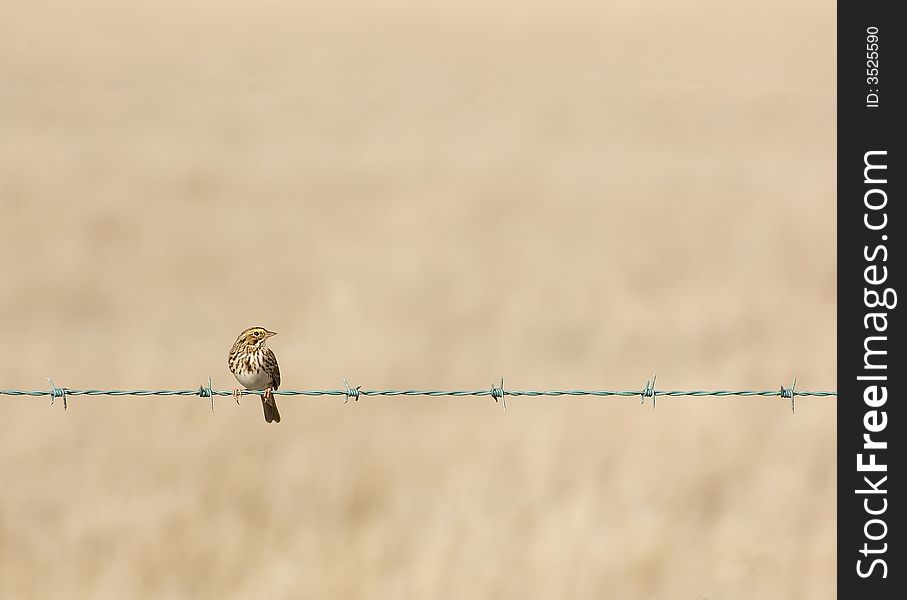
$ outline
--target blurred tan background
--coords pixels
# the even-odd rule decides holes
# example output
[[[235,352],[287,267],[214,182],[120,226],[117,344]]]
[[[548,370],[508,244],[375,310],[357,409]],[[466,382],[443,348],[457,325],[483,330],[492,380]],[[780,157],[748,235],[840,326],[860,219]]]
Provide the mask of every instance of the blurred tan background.
[[[69,388],[197,388],[210,375],[220,390],[234,387],[225,356],[238,332],[255,323],[272,329],[286,389],[339,388],[344,377],[367,388],[487,388],[502,375],[511,389],[593,388],[639,389],[656,370],[660,389],[775,389],[797,375],[801,389],[835,389],[834,142],[834,7],[828,3],[507,2],[59,2],[4,0],[0,25],[0,252],[2,256],[0,388],[46,389],[46,375]],[[801,399],[795,417],[781,398],[661,399],[655,412],[632,399],[510,399],[506,414],[489,399],[373,398],[345,406],[339,398],[278,397],[284,423],[268,427],[254,396],[238,406],[222,397],[214,415],[201,398],[72,398],[68,412],[42,398],[0,397],[0,598],[830,598],[835,590],[835,400]]]

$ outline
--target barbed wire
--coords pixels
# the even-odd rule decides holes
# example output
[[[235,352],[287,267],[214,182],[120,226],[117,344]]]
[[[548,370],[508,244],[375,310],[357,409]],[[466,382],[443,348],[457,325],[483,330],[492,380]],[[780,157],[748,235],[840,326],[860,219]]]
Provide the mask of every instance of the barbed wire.
[[[332,396],[345,397],[344,403],[366,396],[480,397],[490,396],[496,403],[500,402],[506,411],[506,397],[552,397],[575,396],[612,397],[640,397],[640,405],[650,398],[655,409],[658,396],[669,397],[779,397],[790,400],[791,411],[795,413],[795,401],[798,396],[825,397],[837,397],[837,391],[808,391],[796,390],[796,377],[789,388],[782,386],[777,390],[657,390],[655,386],[657,374],[640,390],[517,390],[505,389],[503,379],[488,390],[363,390],[361,385],[353,387],[344,379],[345,389],[327,390],[273,390],[274,395],[293,396]],[[261,391],[251,390],[215,390],[209,377],[207,386],[203,385],[197,389],[175,390],[124,390],[74,389],[57,387],[49,377],[50,390],[0,390],[0,395],[15,396],[49,396],[51,406],[57,398],[62,400],[64,410],[68,409],[68,396],[192,396],[210,399],[211,410],[214,411],[214,399],[218,396],[232,396],[238,400],[239,395],[258,395]]]

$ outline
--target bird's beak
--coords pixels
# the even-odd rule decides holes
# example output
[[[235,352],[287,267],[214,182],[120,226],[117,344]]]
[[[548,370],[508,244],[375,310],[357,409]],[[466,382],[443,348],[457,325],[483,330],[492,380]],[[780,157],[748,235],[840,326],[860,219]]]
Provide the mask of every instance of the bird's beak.
[[[266,338],[269,338],[276,335],[278,334],[275,332],[269,331],[265,332],[267,333]]]

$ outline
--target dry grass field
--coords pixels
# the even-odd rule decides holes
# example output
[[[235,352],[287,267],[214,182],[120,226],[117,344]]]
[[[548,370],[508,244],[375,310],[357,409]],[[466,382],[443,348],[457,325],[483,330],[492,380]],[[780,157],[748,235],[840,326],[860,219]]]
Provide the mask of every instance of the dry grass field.
[[[196,388],[211,375],[220,390],[234,386],[224,361],[232,340],[245,327],[259,323],[280,333],[272,341],[287,389],[338,388],[344,378],[368,388],[487,388],[502,376],[510,389],[641,388],[655,370],[661,389],[730,388],[773,389],[797,376],[801,389],[835,389],[834,6],[823,2],[461,2],[152,2],[3,0],[0,22],[0,388],[43,389],[48,375],[69,388]],[[655,412],[632,398],[509,399],[506,413],[489,399],[369,398],[345,406],[339,398],[278,397],[284,423],[266,426],[258,399],[220,400],[213,415],[202,398],[72,398],[67,413],[46,398],[0,397],[0,598],[52,598],[827,599],[835,594],[835,400],[800,399],[796,416],[781,398],[661,399]]]

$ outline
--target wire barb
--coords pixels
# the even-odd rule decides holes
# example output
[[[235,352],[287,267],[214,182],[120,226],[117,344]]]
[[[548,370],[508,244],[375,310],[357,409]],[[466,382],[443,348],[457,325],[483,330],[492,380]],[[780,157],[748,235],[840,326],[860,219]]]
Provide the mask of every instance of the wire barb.
[[[506,397],[507,393],[504,389],[504,383],[503,378],[501,378],[500,385],[496,386],[493,384],[489,393],[496,403],[500,400],[504,411],[506,411]]]
[[[214,413],[214,403],[215,393],[212,387],[212,380],[209,376],[207,387],[201,385],[197,393],[201,398],[210,398],[210,404],[211,412]]]
[[[52,380],[49,376],[47,379],[51,387],[50,396],[51,396],[50,403],[51,407],[53,405],[56,398],[62,398],[63,407],[65,412],[68,408],[67,394],[68,390],[67,388],[57,388]]]
[[[796,390],[796,385],[797,379],[795,377],[790,388],[786,388],[782,385],[778,394],[782,398],[790,399],[790,403],[792,412],[793,415],[795,412],[795,401],[797,393]]]
[[[356,402],[358,402],[360,397],[361,385],[352,388],[349,384],[345,378],[343,381],[346,389],[344,393],[345,397],[344,404],[348,403],[351,398]]]
[[[647,380],[645,387],[640,394],[641,399],[640,404],[644,403],[646,398],[648,397],[652,398],[653,411],[656,407],[656,399],[657,393],[655,388],[655,384],[657,379],[657,372],[651,380]]]

